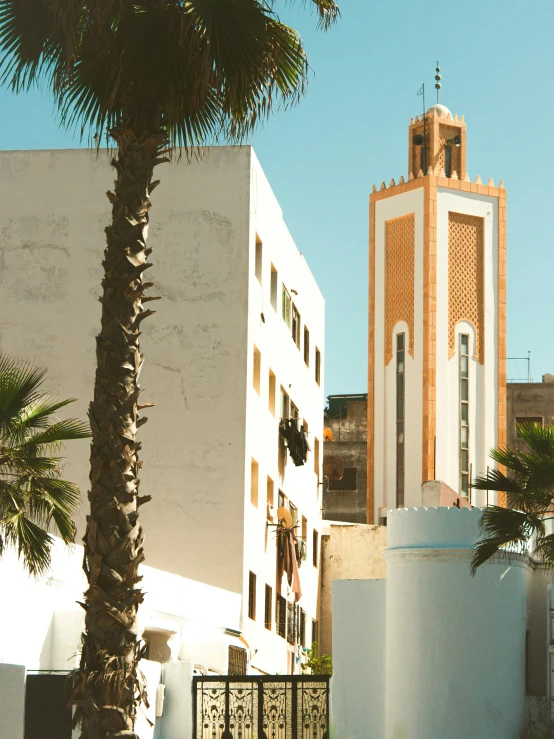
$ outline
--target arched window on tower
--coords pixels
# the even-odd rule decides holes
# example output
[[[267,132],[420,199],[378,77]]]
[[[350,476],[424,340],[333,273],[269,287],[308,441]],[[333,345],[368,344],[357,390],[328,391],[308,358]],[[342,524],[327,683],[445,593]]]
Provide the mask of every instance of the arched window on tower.
[[[405,430],[405,334],[401,333],[396,335],[396,506],[400,508],[404,506],[405,450],[404,438]]]

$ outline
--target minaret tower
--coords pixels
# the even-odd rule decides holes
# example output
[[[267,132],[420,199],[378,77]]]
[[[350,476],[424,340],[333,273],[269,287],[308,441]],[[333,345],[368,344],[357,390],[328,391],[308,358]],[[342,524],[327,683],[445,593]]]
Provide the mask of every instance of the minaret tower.
[[[373,189],[370,199],[369,373],[368,402],[368,523],[378,523],[390,508],[421,505],[421,483],[438,479],[475,505],[484,505],[487,495],[469,488],[470,478],[487,473],[490,449],[506,442],[506,190],[490,181],[484,185],[479,176],[472,183],[466,169],[466,123],[438,102],[409,125],[408,178]],[[489,502],[497,502],[496,494],[489,493]]]

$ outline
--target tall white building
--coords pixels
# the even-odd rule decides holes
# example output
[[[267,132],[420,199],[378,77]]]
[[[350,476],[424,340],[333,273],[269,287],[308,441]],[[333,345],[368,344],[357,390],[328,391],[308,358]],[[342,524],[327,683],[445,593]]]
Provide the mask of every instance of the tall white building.
[[[153,501],[141,509],[149,567],[243,596],[239,630],[229,624],[231,636],[219,645],[205,644],[204,654],[219,654],[207,668],[227,671],[227,642],[247,651],[231,655],[238,665],[246,659],[250,670],[285,673],[299,670],[299,640],[307,647],[316,633],[321,498],[319,480],[323,426],[324,301],[314,278],[286,228],[281,211],[251,147],[220,147],[207,150],[202,160],[159,167],[161,185],[154,196],[149,240],[155,265],[149,274],[163,300],[156,304],[157,315],[145,324],[141,341],[146,363],[141,378],[144,399],[157,403],[139,437],[143,444],[141,492],[153,495]],[[51,391],[79,399],[72,411],[84,417],[93,391],[95,338],[100,320],[99,294],[105,228],[111,216],[105,194],[114,179],[105,154],[85,150],[0,152],[0,195],[3,213],[0,234],[0,351],[46,366]],[[275,509],[285,505],[298,527],[302,598],[297,602],[281,570],[276,543]],[[297,467],[279,434],[280,419],[298,416],[311,449]],[[185,610],[159,613],[150,598],[149,627],[158,652],[163,651],[168,619],[174,623],[177,636],[186,630]],[[85,497],[88,484],[88,444],[71,446],[67,475],[78,482]],[[87,508],[83,503],[81,525]]]
[[[485,185],[478,176],[472,183],[466,169],[466,123],[443,105],[433,105],[422,118],[412,119],[409,129],[408,179],[375,188],[370,199],[370,273],[368,432],[368,523],[384,519],[387,509],[421,504],[421,483],[439,479],[463,498],[470,499],[469,478],[486,474],[490,449],[506,441],[506,191],[489,180]],[[470,495],[472,504],[483,505],[486,494],[475,492]]]

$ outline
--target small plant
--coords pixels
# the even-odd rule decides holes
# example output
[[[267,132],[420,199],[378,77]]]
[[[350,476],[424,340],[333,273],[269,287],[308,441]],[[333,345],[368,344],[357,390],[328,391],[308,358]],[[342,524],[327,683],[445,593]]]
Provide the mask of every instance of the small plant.
[[[332,657],[326,654],[319,655],[318,650],[318,643],[314,641],[311,646],[306,652],[307,658],[305,662],[302,666],[303,673],[309,672],[315,675],[332,675]]]

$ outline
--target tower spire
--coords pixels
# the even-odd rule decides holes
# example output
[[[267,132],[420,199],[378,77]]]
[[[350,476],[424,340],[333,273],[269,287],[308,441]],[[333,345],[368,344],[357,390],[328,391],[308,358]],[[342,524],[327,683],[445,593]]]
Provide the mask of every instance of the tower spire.
[[[441,86],[441,82],[440,68],[438,60],[437,61],[436,71],[435,80],[436,80],[435,87],[437,91],[437,104],[439,103],[439,99]]]

